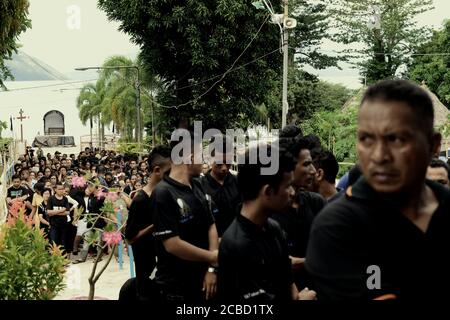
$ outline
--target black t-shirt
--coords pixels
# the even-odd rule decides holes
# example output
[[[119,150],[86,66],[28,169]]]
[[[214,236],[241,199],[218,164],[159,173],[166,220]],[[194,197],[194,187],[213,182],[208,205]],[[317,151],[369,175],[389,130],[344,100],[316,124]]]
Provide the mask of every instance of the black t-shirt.
[[[209,240],[208,233],[210,226],[215,222],[210,209],[210,205],[198,181],[191,180],[191,188],[166,176],[156,187],[151,196],[151,205],[153,209],[153,220],[155,227],[153,234],[156,240],[156,247],[158,259],[157,263],[156,282],[163,287],[166,292],[184,297],[184,299],[196,299],[200,296],[204,277],[208,267],[207,263],[182,260],[166,251],[162,241],[178,235],[183,240],[197,247],[207,250],[209,249]]]
[[[326,201],[320,194],[304,191],[300,191],[297,196],[298,209],[290,207],[286,212],[275,213],[270,217],[277,221],[286,233],[287,243],[288,241],[289,254],[295,257],[306,257],[306,250],[311,227],[316,216],[322,210],[326,203]]]
[[[134,197],[128,212],[128,217],[125,230],[125,238],[130,240],[137,236],[139,232],[152,224],[152,214],[151,199],[145,191],[139,190]],[[154,246],[155,246],[153,234],[149,233],[140,238],[132,244],[135,260],[137,262],[143,259],[146,260],[155,260],[156,255]]]
[[[314,222],[307,251],[306,267],[315,282],[318,299],[333,300],[351,299],[356,300],[370,300],[385,294],[395,294],[399,299],[412,300],[448,300],[450,283],[450,260],[447,255],[450,250],[450,191],[441,185],[430,181],[425,182],[433,191],[439,202],[439,206],[432,217],[426,233],[423,232],[397,209],[394,203],[390,203],[380,197],[367,183],[364,178],[360,178],[346,194],[327,206],[318,216]],[[381,288],[374,287],[380,279]]]
[[[13,187],[8,188],[7,195],[8,198],[14,199],[19,198],[25,195],[29,194],[28,189],[22,186],[18,187],[17,189]]]
[[[69,204],[68,200],[64,195],[61,200],[56,198],[56,196],[51,196],[48,201],[47,210],[58,210],[65,209],[68,211],[70,207]],[[62,216],[56,215],[49,217],[50,221],[49,221],[51,226],[61,226],[66,224],[67,222],[67,216]]]
[[[43,201],[37,208],[37,214],[41,214],[43,215],[43,219],[47,221],[48,222],[50,222],[50,219],[48,213],[47,207]],[[40,223],[40,228],[43,229],[48,229],[49,226],[42,223]]]
[[[241,195],[238,188],[237,179],[233,174],[229,173],[228,174],[225,179],[223,185],[219,184],[211,175],[209,171],[206,175],[200,178],[201,183],[205,193],[210,195],[216,207],[216,210],[213,209],[213,213],[219,237],[221,237],[225,231],[237,215],[238,213],[238,207],[242,200]]]
[[[287,244],[282,230],[277,222],[269,218],[263,229],[241,215],[238,215],[224,234],[220,242],[219,253],[218,293],[221,300],[229,302],[246,302],[250,303],[265,302],[283,302],[291,300],[292,273]]]

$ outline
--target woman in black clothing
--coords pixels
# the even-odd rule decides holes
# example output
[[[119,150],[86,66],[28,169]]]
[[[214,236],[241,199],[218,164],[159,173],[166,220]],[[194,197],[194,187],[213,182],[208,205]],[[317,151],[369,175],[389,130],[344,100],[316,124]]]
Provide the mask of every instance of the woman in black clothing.
[[[44,230],[45,236],[47,240],[48,238],[49,231],[50,227],[49,218],[47,211],[47,209],[48,201],[52,193],[51,189],[46,188],[42,193],[43,198],[43,202],[39,205],[37,211],[39,216],[40,222],[40,228]]]

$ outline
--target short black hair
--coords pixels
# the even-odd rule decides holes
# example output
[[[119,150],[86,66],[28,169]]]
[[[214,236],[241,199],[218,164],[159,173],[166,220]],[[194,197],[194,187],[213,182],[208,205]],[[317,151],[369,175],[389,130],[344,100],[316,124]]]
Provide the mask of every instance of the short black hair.
[[[439,159],[435,158],[434,157],[431,161],[429,166],[432,168],[444,168],[447,172],[447,176],[450,180],[450,167],[443,161]]]
[[[21,178],[19,174],[14,174],[11,179],[12,182],[14,180],[17,179],[21,180]]]
[[[307,139],[305,139],[305,137],[298,136],[293,139],[293,140],[289,141],[285,140],[280,140],[280,146],[284,145],[287,150],[297,159],[301,150],[311,150],[311,142]]]
[[[406,80],[383,80],[369,87],[365,93],[361,102],[361,106],[367,101],[385,101],[385,102],[389,101],[404,102],[412,109],[411,112],[422,125],[421,125],[427,132],[430,137],[433,132],[434,114],[434,110],[433,103],[428,93],[418,85]]]
[[[294,138],[298,136],[303,136],[303,132],[302,132],[301,128],[295,125],[287,125],[280,131],[279,136],[281,138]]]
[[[44,188],[42,192],[42,196],[47,190],[50,194],[51,195],[53,191],[51,190],[53,189],[45,188]]]
[[[34,190],[38,192],[42,195],[43,189],[44,191],[45,183],[41,182],[37,182],[34,186]]]
[[[148,158],[148,162],[149,172],[152,172],[155,167],[165,165],[163,164],[169,160],[170,160],[171,154],[171,149],[169,146],[163,145],[159,145],[152,149],[152,150],[149,154]]]
[[[336,179],[339,169],[339,165],[335,157],[332,152],[322,149],[314,158],[314,165],[317,169],[321,168],[324,172],[324,179],[330,183],[335,184]]]
[[[250,155],[253,151],[254,154],[259,154],[259,145],[246,150],[244,163],[238,165],[238,186],[244,201],[255,200],[258,196],[261,189],[265,185],[270,185],[277,193],[279,187],[283,180],[284,174],[293,171],[295,166],[295,161],[290,152],[283,148],[278,148],[279,156],[279,167],[277,173],[273,175],[265,175],[261,174],[261,169],[269,167],[271,164],[262,164],[259,157],[257,157],[257,164],[250,164]],[[267,154],[270,158],[276,147],[272,145],[267,145]]]

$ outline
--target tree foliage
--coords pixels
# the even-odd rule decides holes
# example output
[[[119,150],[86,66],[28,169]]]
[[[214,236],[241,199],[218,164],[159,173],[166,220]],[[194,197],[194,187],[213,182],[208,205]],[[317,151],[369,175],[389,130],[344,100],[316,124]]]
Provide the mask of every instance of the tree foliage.
[[[322,140],[322,145],[331,151],[335,156],[338,162],[348,162],[353,163],[357,162],[356,143],[357,117],[357,108],[353,106],[347,109],[329,110],[322,110],[314,113],[311,118],[302,123],[302,128],[305,134],[313,134],[318,136]]]
[[[364,82],[365,77],[368,84],[384,79],[395,77],[401,66],[406,66],[410,61],[410,53],[415,52],[418,47],[426,41],[430,33],[429,28],[419,27],[415,19],[417,15],[432,9],[432,0],[337,0],[331,2],[330,10],[335,21],[335,27],[339,30],[333,39],[346,45],[350,44],[354,47],[361,45],[360,49],[346,50],[354,57],[363,57],[357,64]],[[374,17],[373,6],[378,6],[379,20],[379,27],[374,24],[375,28],[371,28],[368,23]]]
[[[29,0],[2,0],[0,3],[0,87],[4,88],[3,80],[10,78],[12,79],[12,75],[5,65],[4,60],[11,59],[12,54],[17,51],[18,45],[17,40],[19,35],[27,29],[31,27],[31,21],[28,17]]]
[[[409,68],[409,77],[416,82],[425,82],[428,87],[432,92],[436,93],[439,99],[450,109],[450,20],[447,20],[444,24],[442,30],[435,30],[431,39],[420,47],[416,52],[421,55],[415,56]]]
[[[256,120],[255,106],[270,105],[270,92],[279,89],[277,80],[281,77],[280,35],[278,26],[269,24],[268,10],[259,10],[252,5],[252,0],[189,0],[181,2],[162,0],[99,0],[99,7],[107,13],[109,19],[120,21],[120,30],[130,35],[132,40],[141,47],[141,58],[150,72],[164,81],[166,90],[158,96],[159,107],[157,111],[159,127],[164,130],[178,126],[183,119],[202,120],[205,128],[210,127],[221,129],[237,126],[244,126]],[[315,1],[295,0],[292,9],[293,15],[299,17],[299,29],[292,34],[292,47],[299,48],[306,54],[297,63],[307,63],[319,68],[334,64],[334,60],[318,54],[316,49],[321,40],[326,34],[323,21],[327,18]],[[275,6],[274,11],[278,13],[282,12],[280,6]],[[277,103],[281,107],[281,98]]]

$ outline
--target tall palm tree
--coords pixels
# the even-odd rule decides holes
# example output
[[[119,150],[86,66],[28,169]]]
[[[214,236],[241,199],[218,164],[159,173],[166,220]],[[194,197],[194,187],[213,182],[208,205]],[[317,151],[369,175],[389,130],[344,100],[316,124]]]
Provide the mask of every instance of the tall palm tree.
[[[137,80],[136,68],[108,68],[106,69],[101,69],[100,76],[95,85],[87,85],[82,91],[78,99],[77,104],[80,111],[80,118],[84,124],[88,119],[98,119],[100,136],[104,136],[104,127],[113,124],[121,136],[128,141],[133,140],[133,129],[137,140],[139,132],[136,128],[137,111],[136,106],[137,92],[136,88]],[[145,114],[150,115],[151,109],[151,103],[155,94],[162,89],[161,82],[156,77],[149,75],[148,71],[139,59],[135,61],[123,56],[112,56],[103,63],[102,67],[135,66],[139,66],[139,72],[141,88],[141,119],[145,119]],[[88,105],[83,105],[87,99]]]
[[[90,121],[91,137],[91,144],[92,142],[92,129],[94,118],[99,125],[99,136],[100,134],[100,128],[102,105],[104,93],[102,85],[98,80],[95,85],[91,83],[84,85],[77,99],[76,105],[79,110],[79,117],[84,126],[88,122],[86,121]]]

